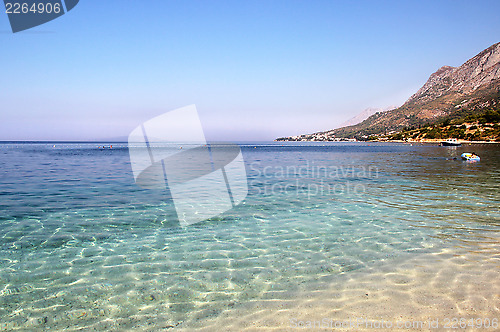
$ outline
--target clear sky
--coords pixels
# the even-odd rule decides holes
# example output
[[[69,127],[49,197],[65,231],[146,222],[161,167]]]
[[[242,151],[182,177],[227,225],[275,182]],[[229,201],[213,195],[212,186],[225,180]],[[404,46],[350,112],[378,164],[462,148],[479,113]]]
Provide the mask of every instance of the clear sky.
[[[142,122],[170,110],[191,104],[196,104],[207,138],[211,140],[271,140],[278,137],[331,129],[366,108],[401,104],[425,82],[430,74],[443,65],[458,66],[482,50],[500,40],[500,1],[306,1],[250,0],[244,1],[82,0],[73,10],[58,19],[24,32],[12,34],[5,12],[0,13],[0,140],[86,140],[125,137]]]

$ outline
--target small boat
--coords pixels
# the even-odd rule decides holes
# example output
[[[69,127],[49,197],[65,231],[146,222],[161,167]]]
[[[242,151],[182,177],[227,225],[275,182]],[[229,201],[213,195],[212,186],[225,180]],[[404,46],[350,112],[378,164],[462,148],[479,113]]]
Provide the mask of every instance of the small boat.
[[[463,153],[461,156],[461,157],[463,160],[474,161],[480,161],[480,157],[476,155],[473,153]]]
[[[441,144],[443,146],[461,146],[461,144],[458,140],[453,138],[454,139],[447,139],[446,141],[442,141]]]

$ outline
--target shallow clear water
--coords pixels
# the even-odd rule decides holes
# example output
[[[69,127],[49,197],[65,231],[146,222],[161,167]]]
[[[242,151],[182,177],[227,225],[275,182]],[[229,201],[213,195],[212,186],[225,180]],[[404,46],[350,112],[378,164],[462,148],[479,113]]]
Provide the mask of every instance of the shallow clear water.
[[[448,148],[428,145],[339,143],[260,143],[241,145],[248,175],[249,194],[242,204],[210,220],[182,228],[174,220],[168,194],[161,190],[144,190],[134,185],[126,144],[113,144],[113,149],[98,149],[96,143],[1,143],[0,151],[0,327],[6,329],[46,328],[59,329],[87,327],[92,328],[128,329],[182,326],[184,322],[203,321],[250,301],[271,299],[284,300],[305,289],[320,289],[333,280],[367,267],[410,259],[414,255],[433,251],[461,240],[470,240],[488,233],[497,234],[500,230],[500,147],[496,145],[479,145]],[[478,163],[453,160],[463,152],[473,150],[482,157]]]

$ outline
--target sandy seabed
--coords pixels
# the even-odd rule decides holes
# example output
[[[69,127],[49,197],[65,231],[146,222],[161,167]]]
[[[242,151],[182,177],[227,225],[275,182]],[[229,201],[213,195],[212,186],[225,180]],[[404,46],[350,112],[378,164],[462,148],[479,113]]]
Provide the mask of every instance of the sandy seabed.
[[[187,322],[176,328],[183,330],[216,331],[265,331],[329,330],[342,331],[380,330],[439,331],[443,330],[500,331],[500,327],[495,324],[500,318],[500,241],[495,237],[485,237],[480,240],[468,242],[462,242],[457,246],[443,249],[431,254],[425,254],[397,264],[387,264],[349,274],[323,287],[315,287],[314,291],[291,295],[288,300],[260,300],[232,309],[215,318],[198,322]]]

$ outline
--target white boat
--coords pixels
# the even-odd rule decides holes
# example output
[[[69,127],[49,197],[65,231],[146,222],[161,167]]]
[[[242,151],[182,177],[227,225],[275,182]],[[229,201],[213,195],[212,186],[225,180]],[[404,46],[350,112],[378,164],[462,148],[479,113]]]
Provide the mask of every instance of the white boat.
[[[445,140],[447,141],[442,141],[441,144],[443,146],[461,146],[461,144],[457,139],[453,138],[449,139]]]

